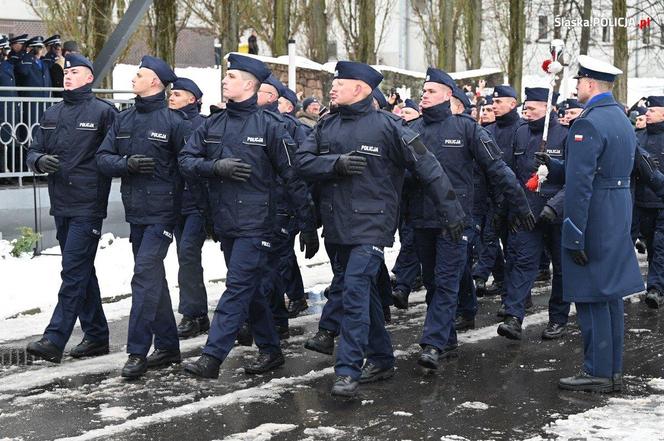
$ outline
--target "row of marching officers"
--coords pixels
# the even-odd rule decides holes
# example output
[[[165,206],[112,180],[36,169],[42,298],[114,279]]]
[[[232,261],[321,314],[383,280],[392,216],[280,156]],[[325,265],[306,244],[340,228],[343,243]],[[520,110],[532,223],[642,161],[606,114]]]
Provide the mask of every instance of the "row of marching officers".
[[[376,109],[373,93],[383,76],[367,64],[338,61],[329,97],[336,107],[310,131],[289,114],[279,114],[280,108],[292,109],[297,100],[258,59],[231,53],[223,87],[227,107],[205,119],[197,113],[201,91],[192,81],[177,77],[163,60],[145,55],[132,82],[136,105],[120,113],[92,94],[93,63],[76,53],[65,58],[65,99],[47,111],[28,156],[30,168],[49,175],[49,192],[63,258],[62,283],[56,308],[41,340],[28,344],[29,353],[59,363],[77,317],[86,336],[70,353],[73,358],[107,354],[109,334],[93,265],[112,177],[122,178],[121,191],[135,261],[124,377],[135,378],[154,368],[181,361],[178,338],[210,330],[201,356],[183,369],[196,377],[216,378],[243,327],[249,329],[260,353],[245,369],[250,375],[275,369],[285,362],[280,346],[288,316],[283,296],[293,272],[293,246],[297,231],[306,259],[319,251],[318,224],[322,223],[326,249],[334,275],[317,334],[306,343],[315,349],[331,344],[338,335],[333,395],[354,396],[360,383],[389,378],[395,370],[391,339],[386,330],[378,282],[384,272],[384,248],[392,246],[399,218],[405,175],[409,176],[408,212],[415,234],[428,303],[418,363],[433,370],[457,345],[455,324],[460,282],[467,269],[469,243],[477,233],[472,220],[474,167],[486,177],[496,207],[505,211],[514,242],[526,242],[534,263],[542,252],[542,227],[531,211],[546,218],[546,208],[525,191],[522,180],[533,171],[527,162],[509,167],[492,135],[465,114],[451,112],[457,87],[447,73],[430,67],[423,86],[422,116],[408,124],[401,118]],[[226,288],[209,323],[199,254],[209,224],[223,251],[227,269]],[[538,264],[516,269],[508,278],[504,322],[498,330],[503,335],[519,334],[526,298]],[[175,236],[181,265],[180,329],[175,321],[163,261]],[[663,180],[646,157],[637,154],[638,170],[660,195]],[[568,165],[550,151],[534,155],[554,171]],[[606,379],[587,369],[587,375],[572,386],[584,390]],[[529,135],[515,144],[515,157],[534,154]],[[542,92],[533,89],[526,100],[535,104],[526,112],[542,113]],[[563,226],[561,252],[574,248],[574,260],[596,256],[566,245]],[[518,261],[508,246],[508,267]],[[185,291],[196,286],[204,289],[192,295]],[[568,309],[558,292],[554,301]],[[168,106],[165,88],[172,83]]]

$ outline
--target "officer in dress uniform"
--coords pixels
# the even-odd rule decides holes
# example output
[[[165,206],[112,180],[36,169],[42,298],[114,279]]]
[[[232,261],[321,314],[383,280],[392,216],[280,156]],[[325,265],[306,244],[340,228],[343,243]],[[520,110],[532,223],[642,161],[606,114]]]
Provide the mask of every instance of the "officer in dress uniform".
[[[121,374],[125,378],[138,378],[149,369],[180,362],[181,358],[176,324],[165,274],[164,261],[173,238],[173,231],[180,215],[181,177],[178,172],[177,155],[191,131],[191,122],[179,111],[170,110],[167,106],[165,87],[177,79],[171,68],[162,59],[145,55],[132,82],[136,105],[120,113],[97,153],[97,162],[101,171],[108,176],[122,178],[121,193],[127,221],[130,225],[130,240],[134,257],[134,274],[131,282],[132,300],[126,349],[129,356]],[[147,356],[154,339],[154,352]]]
[[[10,51],[10,46],[9,41],[6,37],[0,38],[0,86],[5,87],[16,87],[14,69],[14,65],[9,57]],[[5,122],[9,124],[3,124],[0,128],[0,138],[5,142],[10,141],[12,136],[12,129],[15,117],[19,110],[19,106],[15,103],[5,102],[0,105],[0,123]],[[5,155],[11,165],[12,162],[10,152],[5,152],[5,146],[3,143],[0,147],[0,172],[4,172],[9,171],[9,164],[5,164]],[[0,96],[5,97],[16,97],[18,93],[14,90],[0,91]]]
[[[622,388],[624,329],[624,313],[623,296],[644,290],[643,283],[630,234],[631,213],[630,176],[632,172],[637,144],[633,129],[621,105],[615,101],[611,92],[614,80],[622,71],[605,62],[581,54],[579,58],[577,93],[579,101],[585,104],[585,109],[571,127],[568,135],[565,168],[566,189],[562,233],[562,256],[564,301],[575,302],[578,322],[584,342],[584,359],[583,370],[579,375],[560,379],[559,387],[563,389],[602,392],[618,391]]]
[[[647,245],[648,265],[646,304],[651,308],[658,309],[664,302],[664,203],[649,186],[640,185],[636,186],[636,215],[640,232],[643,236]],[[646,101],[646,128],[637,132],[638,144],[652,157],[657,159],[659,171],[664,170],[664,96],[649,96]]]
[[[178,275],[179,294],[180,292],[178,311],[183,316],[181,321],[178,325],[178,337],[184,339],[206,332],[210,325],[208,315],[207,296],[201,259],[202,248],[207,236],[206,228],[207,220],[207,189],[203,181],[192,179],[185,179],[182,197],[181,216],[174,230],[179,264]],[[181,111],[191,123],[192,131],[197,129],[205,120],[204,116],[200,114],[200,109],[203,93],[194,81],[180,77],[172,84],[168,102],[169,109]]]
[[[24,53],[20,62],[16,65],[15,69],[17,84],[21,86],[47,88],[52,86],[49,68],[42,58],[44,51],[43,36],[36,36],[25,42],[29,52]],[[23,106],[23,122],[29,125],[37,123],[40,119],[42,113],[48,107],[49,103],[42,103],[35,102]],[[51,92],[45,91],[25,91],[18,94],[27,97],[42,98],[49,97]]]
[[[473,167],[476,162],[498,194],[505,194],[515,213],[512,219],[514,228],[524,227],[529,230],[534,227],[534,218],[529,208],[523,191],[512,172],[501,159],[501,153],[490,135],[471,118],[464,114],[452,115],[449,101],[455,86],[453,79],[444,71],[429,67],[423,87],[422,117],[412,124],[412,128],[421,134],[422,140],[432,151],[449,175],[455,191],[467,215],[464,220],[465,228],[462,237],[453,238],[440,233],[441,221],[430,208],[430,203],[419,186],[409,198],[419,258],[422,263],[424,283],[427,289],[428,308],[421,340],[422,351],[417,362],[426,368],[437,369],[440,359],[449,357],[457,347],[457,338],[454,326],[461,278],[466,267],[468,245],[475,233],[470,216],[473,204]]]
[[[16,36],[9,39],[9,42],[11,50],[9,54],[9,59],[15,67],[19,64],[22,58],[25,53],[25,44],[28,39],[28,34],[23,34]]]
[[[562,211],[562,206],[553,204],[552,199],[561,204],[562,200],[552,198],[562,189],[562,185],[546,181],[536,193],[525,188],[526,184],[538,166],[534,154],[540,150],[544,127],[549,89],[525,87],[524,116],[527,123],[520,126],[516,131],[512,152],[513,169],[525,191],[531,208],[539,217],[535,230],[517,232],[508,235],[506,276],[505,317],[502,324],[498,328],[498,334],[511,339],[521,339],[522,323],[525,315],[526,301],[540,270],[540,261],[545,248],[551,256],[553,263],[553,278],[549,308],[549,323],[541,336],[545,339],[561,338],[565,333],[570,304],[563,301],[560,255],[561,227],[556,214]],[[558,123],[556,112],[550,113],[546,151],[552,158],[563,159],[565,142],[567,137],[567,129]],[[555,92],[551,100],[556,101]]]
[[[46,64],[49,69],[50,69],[52,65],[61,55],[61,40],[60,35],[56,34],[51,36],[43,41],[44,46],[47,50],[47,53],[44,55],[43,60]],[[53,87],[58,87],[57,85]]]
[[[71,55],[66,61],[63,101],[51,107],[45,112],[34,141],[28,150],[27,161],[30,168],[37,173],[47,173],[50,204],[50,214],[54,216],[62,257],[62,281],[58,296],[58,302],[41,340],[28,344],[27,353],[59,364],[76,321],[80,321],[84,336],[83,341],[69,352],[73,358],[101,355],[109,352],[109,332],[101,301],[101,296],[94,265],[95,256],[106,212],[111,180],[98,172],[95,154],[114,121],[117,111],[111,104],[94,96],[91,89],[94,78],[92,62],[81,55]]]
[[[430,198],[434,215],[441,220],[442,229],[457,239],[461,237],[463,213],[447,176],[417,135],[396,115],[374,109],[372,92],[383,79],[381,74],[366,64],[340,60],[336,66],[330,97],[337,106],[337,110],[322,119],[296,154],[300,173],[305,179],[326,181],[321,190],[320,206],[326,247],[330,255],[334,273],[342,278],[342,295],[343,315],[335,369],[337,377],[332,388],[332,395],[354,397],[360,384],[389,378],[394,372],[394,357],[390,338],[384,326],[384,317],[377,284],[383,261],[383,248],[392,246],[398,220],[400,194],[406,168],[419,177]]]
[[[185,366],[186,372],[197,377],[218,378],[220,366],[232,349],[242,324],[249,318],[254,339],[259,349],[258,358],[244,369],[249,374],[263,373],[283,365],[284,360],[269,303],[261,281],[268,273],[267,266],[271,256],[276,224],[276,191],[279,177],[289,188],[289,194],[297,207],[298,227],[302,232],[300,238],[309,255],[318,245],[313,204],[307,193],[298,191],[302,183],[295,174],[291,152],[294,142],[286,130],[282,117],[257,106],[257,93],[261,84],[271,73],[260,60],[232,53],[228,58],[229,67],[223,82],[224,95],[229,99],[225,110],[215,113],[193,134],[180,154],[180,166],[185,176],[208,179],[209,197],[215,232],[221,242],[228,271],[225,291],[216,307],[207,342],[199,359]]]

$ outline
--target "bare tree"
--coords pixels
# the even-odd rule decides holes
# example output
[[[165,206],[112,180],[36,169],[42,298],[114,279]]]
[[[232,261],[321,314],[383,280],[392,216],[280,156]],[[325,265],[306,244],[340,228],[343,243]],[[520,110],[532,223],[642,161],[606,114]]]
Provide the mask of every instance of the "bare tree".
[[[462,48],[467,69],[476,69],[481,67],[481,60],[482,2],[481,0],[466,0],[461,2],[461,20],[463,24],[462,28],[464,32],[463,44]]]
[[[618,26],[614,28],[613,44],[614,56],[614,65],[625,73],[625,75],[620,75],[616,80],[613,93],[617,100],[625,103],[627,99],[627,76],[629,55],[627,49],[627,27]],[[627,9],[626,0],[613,0],[613,6],[612,10],[614,19],[627,16]]]
[[[590,26],[583,26],[581,31],[580,48],[580,54],[588,54],[589,45],[590,41]],[[591,18],[592,6],[592,0],[583,0],[582,19],[584,20],[588,20]]]
[[[520,94],[522,83],[523,60],[525,35],[525,0],[509,0],[510,26],[512,32],[512,36],[509,40],[508,78],[511,85],[517,92],[517,98],[520,99]]]
[[[194,16],[209,29],[212,34],[217,37],[221,45],[222,51],[224,53],[235,51],[238,49],[240,32],[239,19],[245,8],[249,7],[249,2],[245,2],[241,0],[183,0],[185,7],[190,10],[192,15]]]
[[[309,17],[305,22],[304,34],[305,34],[307,45],[307,57],[319,63],[324,63],[328,61],[328,20],[325,7],[325,0],[309,0],[304,2],[304,16]]]
[[[245,25],[241,30],[248,28],[255,30],[258,37],[267,43],[273,56],[284,55],[287,51],[287,39],[298,32],[303,20],[302,8],[298,7],[297,0],[256,0],[252,2],[245,2],[240,11],[241,22]],[[287,6],[289,12],[286,17],[283,15]],[[288,24],[283,21],[287,18]]]
[[[419,26],[426,39],[425,46],[425,54],[429,64],[450,71],[456,70],[456,32],[462,8],[462,1],[444,0],[421,2],[410,0]]]
[[[333,5],[333,10],[336,21],[341,29],[344,45],[349,57],[354,60],[372,64],[376,62],[376,56],[381,45],[389,24],[387,19],[395,4],[395,0],[387,0],[380,2],[379,6],[376,6],[375,0],[336,0]],[[381,24],[376,38],[376,21]]]

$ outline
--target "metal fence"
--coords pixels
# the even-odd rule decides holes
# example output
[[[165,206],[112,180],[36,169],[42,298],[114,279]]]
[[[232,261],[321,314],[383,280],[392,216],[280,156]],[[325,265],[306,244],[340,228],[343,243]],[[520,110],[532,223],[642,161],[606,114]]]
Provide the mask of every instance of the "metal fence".
[[[41,118],[47,108],[61,101],[61,97],[50,97],[54,93],[63,92],[62,88],[6,87],[0,87],[0,95],[13,95],[16,91],[20,96],[0,96],[0,179],[7,183],[23,186],[23,178],[35,175],[28,168],[25,161],[27,150],[33,140]],[[133,99],[123,99],[115,98],[116,94],[132,94],[132,91],[105,89],[93,89],[94,93],[99,97],[115,105],[119,110],[123,110],[133,104]]]

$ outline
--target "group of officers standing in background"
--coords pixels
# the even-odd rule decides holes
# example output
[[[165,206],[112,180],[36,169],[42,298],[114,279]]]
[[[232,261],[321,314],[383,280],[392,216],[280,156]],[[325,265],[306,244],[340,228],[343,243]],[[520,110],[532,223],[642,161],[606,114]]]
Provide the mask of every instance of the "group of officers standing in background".
[[[258,357],[244,368],[248,374],[264,373],[285,364],[279,341],[288,337],[288,319],[307,308],[294,249],[296,236],[307,259],[318,252],[320,225],[333,274],[317,333],[304,344],[310,350],[336,355],[334,395],[354,397],[360,384],[391,378],[395,362],[389,333],[384,328],[390,304],[404,309],[419,273],[426,290],[427,309],[417,362],[426,369],[438,369],[442,361],[457,354],[457,331],[474,327],[477,288],[484,295],[491,272],[502,288],[499,335],[519,341],[531,290],[538,275],[543,254],[554,264],[548,323],[541,337],[552,340],[565,335],[571,302],[575,302],[584,342],[584,367],[580,375],[559,380],[562,389],[608,392],[622,390],[623,297],[643,289],[631,235],[632,191],[649,191],[654,203],[663,203],[664,181],[656,160],[664,146],[658,127],[664,124],[664,97],[648,98],[647,128],[637,137],[622,107],[610,93],[618,68],[581,55],[576,100],[566,100],[565,126],[552,113],[545,150],[540,149],[547,109],[548,89],[526,88],[522,119],[517,112],[517,92],[507,84],[494,87],[491,97],[495,122],[484,127],[472,118],[469,99],[444,70],[428,68],[419,105],[407,100],[400,116],[379,109],[388,103],[378,88],[383,76],[367,64],[340,60],[336,65],[328,113],[310,125],[317,102],[305,102],[302,121],[294,117],[298,98],[255,58],[230,53],[222,90],[227,105],[205,118],[199,114],[202,92],[193,81],[177,77],[163,60],[145,55],[132,82],[136,105],[122,112],[92,94],[93,66],[87,58],[73,52],[65,56],[63,101],[46,110],[28,155],[28,165],[37,173],[48,173],[49,193],[63,259],[62,281],[54,314],[41,339],[28,345],[28,353],[58,363],[78,317],[86,336],[69,354],[76,358],[107,354],[109,334],[93,264],[113,176],[122,178],[121,193],[135,262],[124,378],[138,378],[150,369],[181,362],[179,339],[209,332],[200,357],[183,368],[195,377],[218,378],[220,366],[238,340],[258,346]],[[219,241],[227,267],[226,287],[210,322],[201,261],[201,248],[208,235]],[[175,322],[163,262],[174,238],[178,251],[181,323]],[[384,247],[391,247],[398,227],[401,245],[393,292],[384,260]],[[655,239],[642,229],[649,248],[650,270],[657,273],[658,222],[652,219]],[[548,177],[535,192],[525,186],[540,164],[548,167]],[[661,289],[654,274],[647,296],[649,307],[662,305]]]

